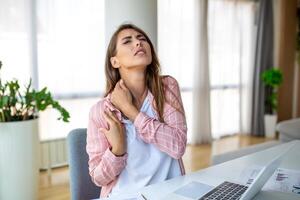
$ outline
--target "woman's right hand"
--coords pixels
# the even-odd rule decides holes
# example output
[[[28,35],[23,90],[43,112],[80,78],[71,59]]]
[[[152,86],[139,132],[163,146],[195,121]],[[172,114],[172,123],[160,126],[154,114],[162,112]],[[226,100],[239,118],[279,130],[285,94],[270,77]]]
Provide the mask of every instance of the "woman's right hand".
[[[121,79],[120,79],[115,86],[115,87],[111,94],[111,101],[116,108],[120,110],[120,111],[124,113],[124,111],[133,105],[132,102],[132,96],[129,90],[125,85],[123,80]]]
[[[139,112],[135,106],[134,106],[132,101],[133,99],[132,95],[130,91],[126,86],[123,80],[121,79],[122,80],[118,81],[112,93],[111,94],[111,101],[114,106],[118,109],[128,118],[132,121],[135,119]]]
[[[110,111],[106,112],[104,110],[104,117],[106,121],[107,121],[109,125],[109,129],[108,130],[103,128],[100,129],[105,135],[108,141],[112,147],[111,152],[117,156],[121,156],[125,154],[126,152],[126,140],[125,131],[123,126],[120,121],[119,121],[115,115],[115,114]]]

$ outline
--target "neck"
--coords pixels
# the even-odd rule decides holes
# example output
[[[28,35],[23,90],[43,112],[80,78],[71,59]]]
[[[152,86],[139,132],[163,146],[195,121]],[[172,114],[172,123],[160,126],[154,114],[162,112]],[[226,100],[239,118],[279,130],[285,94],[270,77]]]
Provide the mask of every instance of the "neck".
[[[120,70],[120,74],[126,86],[130,91],[132,95],[133,99],[133,103],[135,104],[137,108],[141,108],[140,107],[144,100],[147,94],[147,89],[146,82],[145,78],[146,78],[145,74],[145,70],[137,71],[132,71],[124,73],[124,72]]]

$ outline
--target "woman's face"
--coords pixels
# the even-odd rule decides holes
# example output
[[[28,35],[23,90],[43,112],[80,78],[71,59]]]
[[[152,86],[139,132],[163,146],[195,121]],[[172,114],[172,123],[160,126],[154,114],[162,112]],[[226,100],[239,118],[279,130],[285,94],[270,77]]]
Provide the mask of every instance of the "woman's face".
[[[111,62],[114,68],[126,68],[145,67],[151,63],[152,61],[152,57],[150,44],[147,41],[146,37],[142,34],[133,29],[123,29],[118,35],[117,40],[116,51],[116,55],[113,57],[111,57]]]

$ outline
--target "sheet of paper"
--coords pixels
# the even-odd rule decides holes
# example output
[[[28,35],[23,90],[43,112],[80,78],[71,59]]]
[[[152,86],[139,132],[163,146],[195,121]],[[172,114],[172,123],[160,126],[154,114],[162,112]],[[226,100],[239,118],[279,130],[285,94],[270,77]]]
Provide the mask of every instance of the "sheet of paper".
[[[264,187],[264,190],[272,190],[284,192],[297,194],[300,198],[300,171],[278,168],[271,178],[269,180]]]
[[[270,178],[266,184],[264,185],[263,190],[268,191],[277,191],[296,194],[300,196],[300,171],[281,168],[278,168]],[[253,166],[244,170],[241,175],[240,178],[242,184],[249,185],[257,175],[262,168],[261,166]]]

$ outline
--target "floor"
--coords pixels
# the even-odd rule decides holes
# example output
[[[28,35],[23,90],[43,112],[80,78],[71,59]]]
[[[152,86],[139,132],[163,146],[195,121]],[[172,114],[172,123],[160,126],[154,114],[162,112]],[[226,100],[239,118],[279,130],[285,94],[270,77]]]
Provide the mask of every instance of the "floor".
[[[223,153],[234,150],[251,145],[261,143],[270,140],[262,137],[256,137],[241,135],[236,135],[227,137],[214,141],[211,145],[207,144],[199,145],[191,146],[193,145],[188,145],[185,153],[183,157],[183,161],[185,166],[186,172],[187,173],[193,172],[210,166],[210,162],[211,156]],[[68,167],[63,167],[61,168],[53,169],[51,178],[48,177],[47,172],[43,171],[40,174],[39,200],[70,200],[69,181],[69,174]]]

